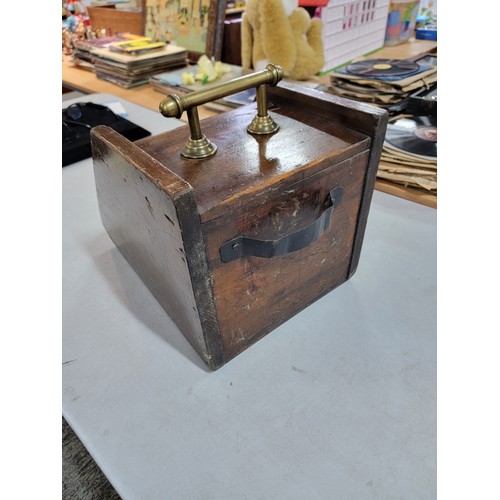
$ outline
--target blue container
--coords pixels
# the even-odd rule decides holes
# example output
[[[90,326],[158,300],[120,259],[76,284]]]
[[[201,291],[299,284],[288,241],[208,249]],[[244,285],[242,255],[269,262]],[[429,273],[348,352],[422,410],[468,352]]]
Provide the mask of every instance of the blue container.
[[[416,29],[416,33],[415,35],[416,39],[425,40],[432,40],[436,41],[437,39],[437,24],[428,24]]]

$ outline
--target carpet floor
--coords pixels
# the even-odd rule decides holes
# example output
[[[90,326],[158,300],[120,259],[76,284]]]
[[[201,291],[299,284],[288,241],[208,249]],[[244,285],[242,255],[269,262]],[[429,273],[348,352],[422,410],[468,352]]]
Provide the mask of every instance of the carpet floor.
[[[62,423],[62,500],[121,500],[121,498],[114,489],[71,428],[67,422],[63,418]]]

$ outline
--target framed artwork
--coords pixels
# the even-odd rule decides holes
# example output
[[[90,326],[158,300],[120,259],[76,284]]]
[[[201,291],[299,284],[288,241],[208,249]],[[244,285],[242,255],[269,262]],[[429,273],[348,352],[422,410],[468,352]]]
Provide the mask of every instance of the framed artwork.
[[[226,5],[226,1],[210,0],[142,0],[145,14],[145,35],[157,40],[174,43],[187,49],[190,62],[196,62],[201,55],[205,54],[209,57],[220,61]]]

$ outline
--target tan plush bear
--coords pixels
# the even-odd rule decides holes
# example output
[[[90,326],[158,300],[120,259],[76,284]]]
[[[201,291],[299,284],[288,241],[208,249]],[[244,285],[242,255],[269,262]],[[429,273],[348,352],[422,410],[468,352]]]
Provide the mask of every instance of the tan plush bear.
[[[242,22],[242,47],[241,51],[243,68],[258,71],[262,69],[269,63],[280,65],[283,69],[287,78],[298,80],[304,80],[316,74],[324,66],[324,57],[322,37],[322,22],[318,19],[311,19],[308,13],[304,8],[298,7],[298,0],[247,0],[246,7]]]

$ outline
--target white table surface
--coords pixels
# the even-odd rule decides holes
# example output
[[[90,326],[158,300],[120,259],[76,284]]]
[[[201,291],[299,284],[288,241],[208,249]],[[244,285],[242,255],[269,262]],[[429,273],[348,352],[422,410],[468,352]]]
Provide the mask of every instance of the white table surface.
[[[63,168],[63,415],[124,500],[168,499],[177,500],[293,500],[434,499],[436,495],[436,210],[375,191],[358,269],[351,279],[298,314],[217,371],[209,372],[185,339],[115,247],[100,222],[91,159]],[[183,124],[113,96],[99,94],[76,99],[98,102],[121,101],[134,121],[155,133]]]

